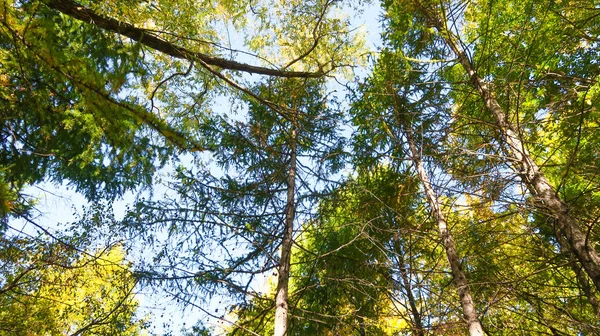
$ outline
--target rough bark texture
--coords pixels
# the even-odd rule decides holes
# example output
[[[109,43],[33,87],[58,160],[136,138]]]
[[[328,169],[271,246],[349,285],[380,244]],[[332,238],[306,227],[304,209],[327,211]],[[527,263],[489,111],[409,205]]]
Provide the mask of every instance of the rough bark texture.
[[[291,249],[293,242],[293,225],[295,217],[295,190],[296,168],[296,156],[297,151],[296,144],[297,131],[294,124],[291,133],[291,139],[290,143],[291,151],[287,187],[287,201],[285,213],[285,217],[283,237],[281,248],[281,255],[278,273],[278,278],[275,303],[276,305],[274,327],[274,336],[284,336],[288,334],[288,290],[290,270]]]
[[[537,207],[554,218],[555,222],[553,229],[558,241],[566,242],[565,248],[574,254],[594,284],[597,290],[600,290],[600,256],[589,243],[576,220],[570,215],[567,205],[561,200],[554,189],[528,151],[510,122],[507,114],[500,105],[485,82],[477,73],[474,66],[462,47],[459,38],[453,34],[439,18],[438,16],[428,10],[417,1],[416,3],[419,9],[428,20],[440,33],[448,46],[453,52],[468,75],[473,85],[483,100],[487,109],[493,116],[507,146],[507,150],[512,159],[512,167],[535,198]]]
[[[48,0],[44,1],[47,6],[73,18],[112,32],[125,36],[150,48],[161,52],[176,58],[186,59],[191,61],[200,60],[209,65],[218,67],[223,69],[243,71],[250,73],[280,77],[289,77],[316,78],[325,75],[321,72],[304,72],[286,71],[251,65],[208,55],[201,53],[192,51],[174,44],[155,35],[155,33],[141,28],[136,27],[129,23],[120,21],[97,14],[92,10],[73,1],[69,0]]]
[[[412,133],[412,127],[404,120],[402,116],[398,115],[398,119],[405,131],[413,162],[424,189],[432,214],[437,223],[440,237],[442,241],[454,281],[457,287],[459,296],[470,335],[473,336],[479,336],[484,335],[483,329],[478,317],[476,309],[470,293],[467,280],[461,266],[460,259],[451,234],[448,229],[446,220],[440,206],[439,201],[433,189],[426,171],[423,164],[420,154],[416,147]],[[401,113],[399,110],[395,113]]]

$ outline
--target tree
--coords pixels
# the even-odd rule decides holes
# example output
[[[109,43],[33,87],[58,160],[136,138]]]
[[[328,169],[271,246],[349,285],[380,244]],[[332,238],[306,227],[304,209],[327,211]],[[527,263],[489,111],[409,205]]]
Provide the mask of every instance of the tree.
[[[407,223],[412,213],[414,179],[381,167],[370,172],[347,181],[321,200],[317,217],[303,224],[301,233],[297,237],[292,257],[290,287],[290,312],[293,317],[290,323],[290,335],[324,335],[331,334],[386,335],[410,328],[407,322],[398,316],[400,312],[392,297],[397,290],[396,279],[388,258],[396,253],[390,245],[398,238],[397,229],[409,230],[412,223]],[[264,327],[273,322],[273,315],[263,306],[268,302],[257,297],[247,306],[240,307],[234,311],[240,324],[246,326],[249,331],[233,329],[231,335],[269,334],[269,329]]]
[[[457,286],[465,317],[466,317],[470,335],[483,335],[483,330],[469,290],[467,280],[462,268],[459,256],[455,246],[454,240],[451,235],[444,215],[441,210],[441,204],[434,191],[429,178],[425,169],[420,155],[415,143],[412,133],[412,126],[404,120],[405,116],[400,115],[399,117],[404,128],[413,163],[418,173],[433,215],[438,223],[439,233],[445,248],[449,264],[452,270],[452,275]],[[396,104],[398,104],[398,100],[395,92],[390,92],[396,99]],[[396,114],[402,114],[402,111],[396,111]],[[400,107],[396,105],[395,108],[399,109]]]
[[[454,240],[450,232],[446,217],[442,211],[442,204],[436,194],[425,167],[422,151],[417,144],[413,128],[420,128],[422,141],[426,142],[426,134],[433,131],[443,118],[443,112],[428,121],[426,116],[420,121],[419,113],[427,111],[429,103],[427,99],[440,93],[440,87],[434,84],[424,88],[414,85],[415,82],[426,82],[425,77],[429,75],[425,66],[417,69],[397,61],[403,56],[404,50],[389,50],[384,50],[370,78],[360,86],[360,96],[356,98],[353,112],[358,135],[356,145],[361,161],[365,149],[373,145],[371,141],[381,129],[364,123],[364,118],[374,118],[381,124],[385,135],[380,135],[376,146],[388,151],[387,155],[397,164],[401,165],[404,158],[412,162],[416,173],[419,178],[432,215],[437,224],[440,238],[444,248],[453,279],[457,287],[466,322],[471,335],[483,335],[483,331],[460,259]],[[401,141],[404,136],[406,142]],[[394,48],[392,41],[390,47]]]
[[[342,34],[348,22],[328,14],[336,4],[328,1],[317,1],[292,8],[281,4],[276,12],[269,11],[271,4],[253,4],[225,1],[216,6],[201,3],[191,6],[187,1],[156,4],[129,2],[97,2],[45,1],[4,2],[1,20],[2,71],[0,75],[2,123],[2,145],[0,167],[5,180],[3,189],[11,189],[12,194],[3,195],[14,209],[22,208],[21,188],[48,179],[56,183],[66,180],[88,198],[116,197],[139,186],[149,186],[154,172],[182,151],[192,152],[205,151],[209,146],[194,132],[201,124],[210,101],[223,88],[253,94],[237,81],[238,73],[223,73],[222,69],[279,77],[319,77],[353,58],[360,43],[346,43],[349,38]],[[272,48],[279,48],[279,69],[244,64],[220,55],[221,51],[238,52],[222,48],[217,36],[217,26],[231,20],[241,32],[246,32],[250,47],[265,53]],[[264,29],[242,30],[249,22],[258,24]],[[262,59],[273,61],[273,57],[262,55]],[[307,71],[294,71],[290,68],[303,69]],[[282,25],[274,27],[273,20]],[[218,81],[226,86],[217,87]],[[307,16],[306,5],[311,8]]]
[[[598,334],[600,280],[598,163],[598,40],[600,16],[593,0],[551,1],[440,1],[418,0],[383,1],[384,45],[367,80],[360,80],[348,100],[354,129],[350,147],[340,132],[345,107],[330,96],[328,77],[355,65],[363,43],[348,33],[349,23],[335,12],[350,3],[326,0],[189,2],[184,0],[148,2],[47,0],[3,2],[0,11],[0,195],[1,237],[16,246],[29,243],[10,237],[10,218],[30,220],[34,201],[22,190],[41,181],[68,182],[92,201],[111,201],[128,191],[152,186],[157,170],[173,166],[164,195],[141,193],[122,221],[103,221],[101,206],[76,225],[87,234],[124,237],[131,248],[141,245],[155,253],[136,265],[137,279],[232,325],[231,334],[415,334],[487,334]],[[37,267],[6,267],[6,293],[32,278],[31,290],[51,291],[43,282],[62,278],[41,274]],[[246,52],[219,36],[224,29],[244,39]],[[270,274],[274,282],[267,294],[256,289],[257,279]],[[228,296],[214,313],[201,303]],[[76,265],[86,258],[65,252],[65,265]],[[217,110],[212,103],[229,97],[230,111]],[[53,254],[54,245],[48,244],[28,257]],[[340,168],[350,168],[350,177],[339,176]],[[205,334],[209,331],[199,323],[195,331]]]
[[[600,290],[600,257],[595,249],[590,245],[585,233],[581,230],[579,222],[569,213],[567,204],[558,196],[555,188],[545,176],[536,161],[527,148],[520,133],[507,114],[507,108],[503,107],[491,88],[492,84],[483,79],[487,76],[478,71],[479,67],[474,64],[473,58],[468,55],[460,36],[451,28],[461,11],[460,7],[452,3],[436,5],[416,1],[412,3],[416,12],[423,16],[427,23],[437,30],[439,34],[440,42],[444,43],[457,58],[467,77],[478,93],[487,111],[492,114],[500,136],[499,142],[508,155],[512,160],[511,167],[534,197],[537,205],[542,211],[546,211],[555,222],[553,228],[558,243],[562,245],[573,254],[585,270],[598,290]],[[544,27],[539,27],[536,33],[545,33]],[[537,61],[546,62],[547,58],[539,57]],[[497,34],[490,34],[496,30],[491,30],[487,37],[493,37]],[[566,56],[571,52],[568,50],[561,55]],[[547,7],[551,10],[560,10],[560,8]],[[527,66],[524,71],[530,70]],[[474,57],[484,57],[478,55]]]
[[[221,144],[204,141],[213,126],[207,101],[219,94],[243,96],[254,104],[261,103],[275,115],[294,110],[269,100],[243,83],[239,72],[285,78],[320,78],[355,57],[361,46],[359,39],[349,44],[348,21],[329,14],[338,5],[331,1],[311,1],[290,6],[283,3],[275,6],[269,2],[259,4],[225,1],[216,6],[203,3],[192,6],[186,1],[155,4],[141,3],[80,3],[60,1],[28,1],[5,5],[2,20],[3,55],[7,60],[2,79],[5,129],[2,168],[8,182],[2,185],[3,195],[7,197],[2,215],[25,215],[26,204],[14,206],[24,186],[48,179],[57,182],[67,179],[90,199],[116,198],[128,190],[151,185],[153,174],[181,152],[194,153],[218,149]],[[232,20],[236,29],[246,33],[250,47],[260,52],[277,50],[277,54],[255,55],[270,67],[245,64],[221,55],[222,51],[237,53],[233,48],[222,48],[217,38],[217,27]],[[290,168],[287,226],[281,273],[285,273],[285,251],[290,249],[294,212],[294,168]],[[244,30],[248,22],[260,25],[262,29]],[[12,166],[17,158],[27,164]],[[226,183],[237,183],[230,179]]]
[[[3,238],[1,251],[3,279],[0,290],[0,335],[95,335],[100,334],[123,335],[143,335],[145,328],[145,321],[134,316],[138,306],[135,296],[136,282],[129,265],[124,262],[124,253],[119,246],[91,253],[81,253],[66,245],[42,243],[20,239],[9,239]]]
[[[11,191],[2,193],[4,204],[2,215],[23,216],[29,202],[22,192],[23,187],[47,180],[61,184],[65,180],[90,199],[107,198],[113,199],[138,186],[149,186],[153,173],[165,163],[166,157],[174,151],[147,132],[152,128],[172,134],[175,142],[186,148],[190,148],[172,127],[154,117],[135,103],[133,98],[114,98],[135,86],[126,79],[140,79],[148,75],[140,58],[140,48],[109,37],[97,29],[79,24],[51,10],[37,2],[3,2],[0,30],[0,56],[2,60],[0,87],[0,114],[2,144],[0,151],[0,163],[3,189]]]
[[[204,293],[232,295],[240,305],[259,294],[252,287],[255,278],[267,272],[276,272],[278,281],[272,304],[267,307],[278,312],[279,322],[273,326],[280,333],[286,333],[289,318],[285,317],[289,307],[289,287],[291,251],[299,228],[298,220],[311,216],[313,202],[323,195],[327,176],[340,168],[341,146],[337,137],[338,117],[334,102],[323,95],[323,81],[286,79],[269,81],[253,87],[253,92],[278,105],[268,106],[247,96],[248,114],[246,120],[232,120],[223,116],[216,116],[204,126],[203,132],[214,144],[218,144],[214,162],[228,172],[220,176],[208,168],[200,169],[180,167],[171,186],[172,193],[161,200],[140,201],[127,215],[114,231],[145,239],[159,250],[155,261],[158,266],[151,265],[141,274],[150,283],[163,282],[177,298],[200,305],[207,302]],[[163,231],[169,239],[159,241],[155,240]]]
[[[370,81],[359,87],[361,94],[355,100],[354,117],[358,131],[355,138],[359,144],[359,165],[369,165],[382,161],[402,165],[403,152],[411,152],[413,157],[432,157],[424,162],[438,175],[447,172],[445,184],[437,187],[445,190],[446,197],[468,197],[468,192],[480,197],[494,215],[486,214],[499,222],[511,223],[507,218],[518,214],[522,217],[514,222],[533,226],[532,231],[542,241],[545,267],[555,270],[555,274],[537,271],[533,268],[524,267],[519,271],[526,278],[540,272],[547,276],[549,294],[554,290],[552,283],[563,283],[567,289],[577,288],[595,301],[584,279],[574,283],[570,280],[565,282],[563,271],[576,280],[577,268],[559,263],[551,257],[553,244],[565,244],[557,241],[548,224],[548,212],[540,208],[535,216],[543,222],[534,221],[525,199],[521,198],[521,204],[511,208],[519,197],[506,177],[506,169],[512,166],[496,148],[504,148],[492,115],[486,115],[478,96],[472,94],[471,84],[460,69],[462,65],[455,66],[444,39],[445,34],[438,35],[431,28],[432,22],[411,12],[420,10],[417,2],[385,2],[387,29],[383,35],[388,44],[381,54]],[[530,286],[522,292],[530,294],[513,299],[531,307],[529,314],[537,315],[536,328],[545,332],[572,333],[568,326],[556,323],[543,314],[542,306],[548,312],[558,308],[569,314],[577,330],[593,330],[594,324],[589,318],[589,306],[583,314],[570,304],[569,294],[563,296],[564,303],[555,303],[554,298],[534,295]],[[452,22],[463,20],[458,26],[463,30],[454,33],[468,36],[478,52],[478,40],[497,32],[504,35],[514,22],[500,15],[498,25],[503,25],[502,29],[488,31],[489,26],[474,20],[473,26],[469,25],[472,19],[491,20],[489,12],[478,12],[480,16],[469,16],[485,6],[462,7],[458,2],[429,7],[444,10],[444,18]],[[501,70],[493,71],[505,65],[514,69],[515,63],[499,61],[497,65],[480,55],[482,63],[493,69],[489,76],[493,81],[505,73]],[[465,256],[464,260],[474,260],[487,249],[476,242],[483,240],[480,231],[468,247],[477,254]],[[393,114],[384,112],[387,106],[402,107],[404,119],[415,122],[415,126],[409,127]],[[480,276],[485,277],[474,264],[462,262],[464,267],[478,277],[478,283],[503,280],[481,280]],[[575,159],[560,168],[564,184]],[[524,15],[530,20],[530,12],[509,7],[505,9],[515,15]],[[483,304],[479,314],[489,314],[489,301],[482,297]],[[401,133],[412,133],[413,141],[402,142]],[[504,239],[513,239],[494,232],[495,238],[501,246]],[[535,101],[521,103],[528,108],[541,108]],[[518,123],[528,130],[536,129],[524,119]],[[471,27],[483,29],[480,34],[469,35]],[[527,93],[525,88],[517,98],[526,101]],[[555,159],[566,160],[568,156],[553,153]],[[374,82],[385,83],[376,89],[369,85]],[[540,30],[545,33],[557,25],[550,25]],[[411,151],[415,143],[422,143],[421,148]],[[586,188],[590,188],[594,182],[587,178]],[[561,144],[561,150],[568,153],[569,147]],[[481,42],[484,47],[492,46],[493,42]],[[500,47],[486,51],[493,55]],[[513,92],[509,90],[502,97],[510,97]],[[540,141],[540,133],[535,133],[535,141]],[[449,212],[447,218],[460,218]],[[535,109],[528,115],[543,113]],[[550,171],[562,166],[551,166]],[[481,223],[489,222],[482,216]],[[529,252],[521,251],[524,258]],[[467,13],[462,19],[459,13]],[[460,240],[456,246],[464,246]],[[539,240],[528,244],[540,244]],[[507,87],[497,84],[495,88]],[[531,328],[523,324],[522,329]],[[515,58],[521,57],[515,52]]]
[[[341,185],[330,197],[323,199],[319,207],[319,216],[313,221],[306,224],[295,264],[298,269],[297,273],[295,306],[300,317],[295,321],[298,334],[328,334],[389,335],[412,328],[417,333],[425,330],[409,283],[402,281],[398,269],[407,270],[407,264],[398,266],[393,263],[394,257],[402,257],[401,247],[406,247],[401,232],[409,232],[420,218],[414,208],[416,198],[414,177],[403,171],[396,171],[389,167],[378,167],[360,174]],[[409,308],[405,311],[398,306],[398,302]],[[409,274],[405,272],[405,276],[410,284]],[[400,294],[403,289],[407,295]]]

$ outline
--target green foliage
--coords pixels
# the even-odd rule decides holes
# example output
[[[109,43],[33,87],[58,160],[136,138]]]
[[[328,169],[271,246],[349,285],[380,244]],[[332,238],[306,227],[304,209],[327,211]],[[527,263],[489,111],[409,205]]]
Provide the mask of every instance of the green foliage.
[[[406,328],[408,323],[400,319],[392,297],[396,293],[393,266],[390,260],[395,253],[392,246],[399,238],[400,232],[412,230],[416,218],[414,211],[414,192],[417,185],[414,179],[401,173],[397,173],[385,168],[379,168],[350,180],[320,205],[319,218],[304,225],[302,235],[297,242],[300,246],[293,261],[295,266],[295,318],[292,325],[297,335],[313,334],[318,335],[336,334],[389,335]]]
[[[5,179],[13,184],[15,193],[24,185],[37,183],[46,179],[60,183],[65,180],[90,199],[101,197],[113,198],[138,185],[149,185],[153,173],[163,162],[170,150],[154,142],[142,125],[148,122],[132,111],[138,109],[133,98],[111,98],[115,96],[125,97],[131,88],[127,80],[145,76],[146,71],[142,66],[139,47],[115,39],[90,26],[84,26],[37,3],[24,2],[13,6],[5,5],[0,30],[0,116],[2,144],[0,148],[0,161]]]
[[[468,274],[478,306],[485,307],[481,314],[481,320],[489,334],[500,335],[510,335],[524,331],[537,334],[576,334],[580,332],[587,334],[594,334],[598,332],[597,318],[586,297],[582,293],[575,272],[565,260],[564,255],[555,253],[556,246],[546,236],[535,233],[528,222],[529,212],[512,205],[502,212],[495,209],[490,202],[480,197],[466,197],[465,203],[448,216],[448,220],[456,223],[455,229],[464,233],[459,249],[463,251],[470,251],[468,259]]]
[[[465,334],[458,297],[453,292],[443,253],[415,178],[410,174],[405,125],[410,125],[455,239],[484,329],[490,334],[598,334],[598,294],[554,233],[555,221],[519,181],[503,135],[474,84],[444,39],[456,39],[524,144],[595,248],[600,234],[599,149],[600,68],[599,55],[600,16],[594,0],[450,1],[383,0],[383,46],[368,78],[356,84],[350,98],[349,116],[341,111],[346,104],[333,99],[326,76],[362,64],[364,42],[359,34],[350,34],[350,20],[340,12],[350,2],[313,0],[273,1],[93,1],[45,0],[0,2],[0,222],[2,274],[0,330],[26,335],[75,333],[135,335],[143,333],[143,322],[134,319],[136,304],[131,295],[135,281],[120,249],[82,254],[58,244],[38,244],[6,235],[10,218],[28,218],[35,203],[23,190],[42,181],[66,182],[91,201],[112,200],[135,188],[152,186],[154,174],[168,163],[176,168],[168,178],[166,194],[138,200],[122,221],[115,220],[99,202],[79,222],[78,244],[91,237],[122,235],[156,253],[139,268],[138,279],[195,303],[218,294],[232,296],[234,304],[222,316],[235,319],[229,334],[271,334],[273,319],[273,292],[255,290],[256,279],[277,268],[292,151],[298,151],[297,210],[291,271],[290,328],[292,335]],[[77,11],[118,25],[109,28],[64,10],[75,6]],[[210,104],[223,97],[230,98],[232,113],[217,110]],[[350,161],[355,176],[340,184],[338,175]],[[340,133],[346,117],[353,123],[351,143]],[[235,50],[234,39],[239,37],[255,55]],[[202,335],[210,332],[200,323],[189,332]],[[273,74],[257,80],[240,72]],[[244,64],[235,59],[249,59],[268,66]],[[178,168],[177,154],[190,153]]]
[[[143,268],[139,275],[150,285],[161,285],[182,295],[192,302],[204,302],[214,295],[229,295],[240,308],[245,305],[248,295],[255,295],[252,286],[255,277],[265,272],[272,272],[279,266],[278,249],[280,244],[292,150],[294,145],[298,158],[297,187],[295,191],[299,216],[305,218],[314,211],[312,206],[327,190],[326,178],[343,167],[343,140],[338,137],[339,118],[336,101],[324,95],[323,80],[277,79],[257,84],[248,95],[243,96],[249,113],[242,118],[212,117],[202,127],[203,134],[215,147],[212,165],[225,169],[225,174],[196,160],[198,166],[178,167],[173,176],[169,194],[161,199],[140,200],[114,228],[117,233],[142,239],[157,252],[152,263]],[[297,135],[292,142],[292,128],[297,130]],[[269,103],[258,102],[252,94]],[[271,298],[264,301],[268,305]],[[160,281],[167,278],[173,281]]]
[[[378,61],[371,77],[361,84],[352,112],[357,130],[354,147],[361,153],[357,160],[359,167],[385,161],[401,167],[405,150],[402,138],[403,130],[394,118],[410,118],[424,153],[433,159],[427,163],[432,172],[446,172],[443,193],[457,204],[470,200],[466,206],[452,206],[453,210],[468,211],[468,217],[452,210],[447,217],[453,232],[460,232],[456,245],[466,253],[463,267],[467,272],[484,327],[489,334],[542,333],[554,334],[597,333],[595,291],[578,275],[581,271],[566,251],[562,251],[552,229],[555,222],[539,205],[536,212],[529,209],[532,200],[510,172],[512,163],[506,157],[506,145],[491,114],[484,107],[481,97],[443,41],[444,34],[453,34],[462,41],[477,70],[504,109],[526,145],[581,225],[587,229],[590,241],[597,242],[593,215],[597,216],[595,197],[598,182],[588,169],[595,169],[596,161],[587,149],[597,138],[594,115],[598,113],[595,98],[597,69],[597,45],[581,31],[597,31],[597,10],[588,2],[478,2],[465,5],[453,2],[396,1],[383,3],[386,10],[386,47]],[[434,18],[424,16],[424,9],[441,17],[447,30],[438,31],[430,27]],[[449,307],[437,297],[439,307]]]
[[[0,335],[64,335],[68,334],[89,335],[144,335],[144,321],[136,318],[134,314],[138,306],[134,292],[136,282],[128,265],[124,261],[124,253],[119,246],[88,254],[78,252],[68,245],[56,244],[46,244],[20,239],[3,239],[0,251],[1,269],[3,276],[0,288]]]
[[[424,234],[432,223],[427,220],[418,195],[418,179],[404,172],[395,172],[392,168],[379,166],[346,182],[320,203],[318,218],[304,224],[292,257],[292,301],[290,335],[408,335],[417,330],[415,315],[420,318],[422,331],[428,330],[442,334],[454,332],[460,317],[450,313],[457,299],[447,292],[447,270],[440,266],[443,251],[436,247],[436,238]],[[271,302],[267,294],[252,300],[250,305],[238,306],[232,311],[236,318],[236,325],[231,327],[230,335],[268,334],[272,321]],[[417,311],[411,311],[409,300],[413,300]]]

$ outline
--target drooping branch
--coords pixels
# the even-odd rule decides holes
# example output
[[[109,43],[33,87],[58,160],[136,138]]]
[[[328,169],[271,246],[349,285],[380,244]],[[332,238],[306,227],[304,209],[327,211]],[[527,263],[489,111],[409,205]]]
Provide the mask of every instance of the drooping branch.
[[[302,72],[281,70],[242,63],[193,51],[172,43],[155,35],[155,33],[142,28],[136,27],[129,23],[100,15],[89,8],[70,0],[45,0],[44,2],[47,6],[73,18],[109,31],[125,36],[150,48],[176,58],[185,59],[192,61],[196,60],[200,60],[209,65],[228,70],[235,70],[250,73],[278,77],[295,78],[317,78],[323,76],[324,72]]]

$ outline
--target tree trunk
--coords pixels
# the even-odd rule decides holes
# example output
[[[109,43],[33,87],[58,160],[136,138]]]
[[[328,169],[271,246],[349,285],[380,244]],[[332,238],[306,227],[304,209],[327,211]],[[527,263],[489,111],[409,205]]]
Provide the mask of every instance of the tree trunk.
[[[404,130],[410,149],[413,163],[416,169],[423,186],[432,214],[438,224],[439,234],[442,241],[451,270],[454,281],[458,289],[459,296],[469,331],[470,336],[477,336],[484,335],[483,329],[478,317],[476,309],[470,293],[467,280],[460,263],[460,259],[451,234],[448,229],[444,214],[441,210],[440,204],[431,184],[428,176],[424,168],[419,152],[416,147],[412,133],[412,129],[408,122],[401,115],[396,105],[396,115],[400,123]]]
[[[492,113],[499,129],[507,146],[508,155],[512,158],[512,166],[514,170],[536,200],[536,206],[555,219],[553,227],[554,234],[559,242],[563,241],[562,237],[566,243],[565,248],[574,254],[594,284],[596,289],[600,291],[600,257],[587,240],[586,236],[579,227],[577,222],[569,213],[567,205],[560,199],[553,187],[544,175],[525,147],[514,127],[509,121],[507,114],[502,108],[483,79],[478,75],[471,61],[460,44],[459,38],[452,33],[436,14],[426,9],[419,1],[415,1],[417,7],[442,36],[448,46],[456,56],[483,100],[488,111]]]
[[[284,228],[281,249],[281,255],[278,273],[278,278],[275,302],[276,305],[274,327],[274,336],[285,336],[288,332],[288,290],[290,270],[291,251],[293,243],[293,225],[295,217],[295,188],[296,170],[297,148],[297,130],[294,120],[292,126],[290,144],[291,149],[290,160],[290,164],[287,183],[287,200],[285,212]]]

